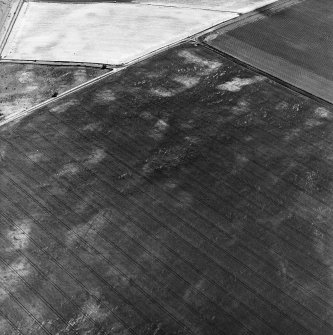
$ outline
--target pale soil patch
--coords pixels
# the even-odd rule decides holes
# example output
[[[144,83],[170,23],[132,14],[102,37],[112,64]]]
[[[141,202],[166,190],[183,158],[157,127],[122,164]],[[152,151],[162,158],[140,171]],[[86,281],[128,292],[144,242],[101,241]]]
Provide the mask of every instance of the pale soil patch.
[[[19,226],[17,228],[15,227],[12,229],[8,231],[7,236],[8,240],[12,243],[11,244],[10,250],[6,251],[10,251],[13,249],[24,249],[28,246],[29,242],[29,234],[31,230],[31,222],[29,219],[25,219],[17,222],[15,223]]]
[[[322,119],[332,120],[333,118],[333,114],[327,109],[323,107],[320,107],[316,108],[315,112],[315,116]]]
[[[91,154],[88,158],[87,163],[90,165],[94,165],[100,163],[106,156],[107,155],[104,149],[100,148],[96,148]]]
[[[218,89],[233,92],[237,92],[241,90],[244,86],[252,85],[252,84],[260,82],[266,79],[265,77],[260,76],[256,76],[252,78],[246,78],[244,79],[236,77],[232,80],[218,86]]]
[[[201,67],[201,71],[198,73],[201,75],[208,75],[213,72],[218,70],[222,65],[222,63],[216,61],[212,61],[205,59],[194,53],[190,51],[186,50],[183,50],[178,53],[180,57],[185,59],[185,62],[195,64]]]

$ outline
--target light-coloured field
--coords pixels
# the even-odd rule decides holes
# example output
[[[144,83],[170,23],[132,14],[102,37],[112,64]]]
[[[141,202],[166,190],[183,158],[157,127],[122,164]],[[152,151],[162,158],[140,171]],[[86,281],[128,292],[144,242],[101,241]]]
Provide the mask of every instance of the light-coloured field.
[[[8,59],[60,61],[85,62],[113,64],[122,64],[187,37],[195,33],[237,16],[233,13],[183,8],[156,6],[144,6],[137,4],[111,3],[50,3],[30,2],[24,4],[8,42],[3,53],[3,58]]]
[[[1,63],[0,68],[0,124],[14,113],[23,111],[55,96],[71,89],[107,72],[106,69],[78,67],[72,66],[48,66],[36,64],[17,64]]]

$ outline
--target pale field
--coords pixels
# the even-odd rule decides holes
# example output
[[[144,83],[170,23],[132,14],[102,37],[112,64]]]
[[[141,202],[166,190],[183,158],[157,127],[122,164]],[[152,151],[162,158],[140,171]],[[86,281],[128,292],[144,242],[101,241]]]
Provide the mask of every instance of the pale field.
[[[237,14],[225,12],[158,6],[144,6],[137,4],[111,3],[57,3],[31,2],[24,4],[8,42],[3,53],[4,59],[86,62],[112,64],[123,64],[180,40],[224,21],[234,18]]]

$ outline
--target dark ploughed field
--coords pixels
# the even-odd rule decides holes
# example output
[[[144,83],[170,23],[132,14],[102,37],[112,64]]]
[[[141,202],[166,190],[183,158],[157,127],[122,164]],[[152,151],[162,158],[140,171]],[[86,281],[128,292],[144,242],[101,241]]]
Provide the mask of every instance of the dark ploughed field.
[[[332,224],[333,166],[333,108],[305,97],[204,48],[185,44],[122,71],[95,85],[60,100],[0,129],[0,292],[1,334],[99,334],[177,334],[220,335],[244,334],[329,335],[333,329],[332,263],[333,231]]]
[[[274,14],[269,11],[258,14],[259,19],[254,22],[252,17],[246,25],[246,20],[240,24],[238,23],[224,31],[217,32],[216,38],[209,38],[208,44],[292,85],[330,102],[333,103],[333,50],[332,46],[333,34],[332,24],[333,10],[332,0],[303,0],[301,1],[293,1],[294,5]]]

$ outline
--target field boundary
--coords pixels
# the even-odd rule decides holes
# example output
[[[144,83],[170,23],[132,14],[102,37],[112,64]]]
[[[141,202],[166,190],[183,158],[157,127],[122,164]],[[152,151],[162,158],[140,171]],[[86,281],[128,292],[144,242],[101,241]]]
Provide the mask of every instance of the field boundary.
[[[76,66],[95,67],[107,66],[113,70],[84,83],[72,88],[71,89],[60,94],[56,98],[51,98],[45,101],[25,110],[19,111],[7,116],[0,120],[0,127],[13,121],[22,118],[43,107],[87,87],[91,86],[120,71],[137,63],[144,61],[165,51],[174,47],[176,47],[185,43],[200,44],[204,44],[203,37],[212,32],[232,25],[239,24],[248,18],[255,17],[263,13],[281,10],[287,6],[298,3],[305,0],[283,0],[265,6],[259,9],[239,16],[211,27],[175,42],[157,49],[131,61],[120,65],[88,63],[63,62],[45,61],[27,61],[1,60],[0,62],[17,63],[31,63],[43,65],[59,65],[67,66],[72,65]],[[23,5],[24,0],[20,0]],[[219,50],[213,50],[214,48],[211,50],[216,52]]]
[[[9,0],[8,5],[6,6],[4,14],[2,19],[0,22],[0,58],[1,60],[2,53],[5,46],[7,42],[9,36],[12,30],[18,16],[20,12],[25,1],[26,0],[15,0],[11,1]]]
[[[207,35],[217,31],[221,34],[237,28],[250,23],[257,21],[275,13],[279,12],[287,8],[296,5],[306,0],[282,0],[267,5],[250,12],[240,15],[237,17],[228,21],[220,23],[220,24],[199,33],[194,37],[199,41],[204,42],[208,39],[211,38]],[[215,36],[210,37],[214,38]]]

